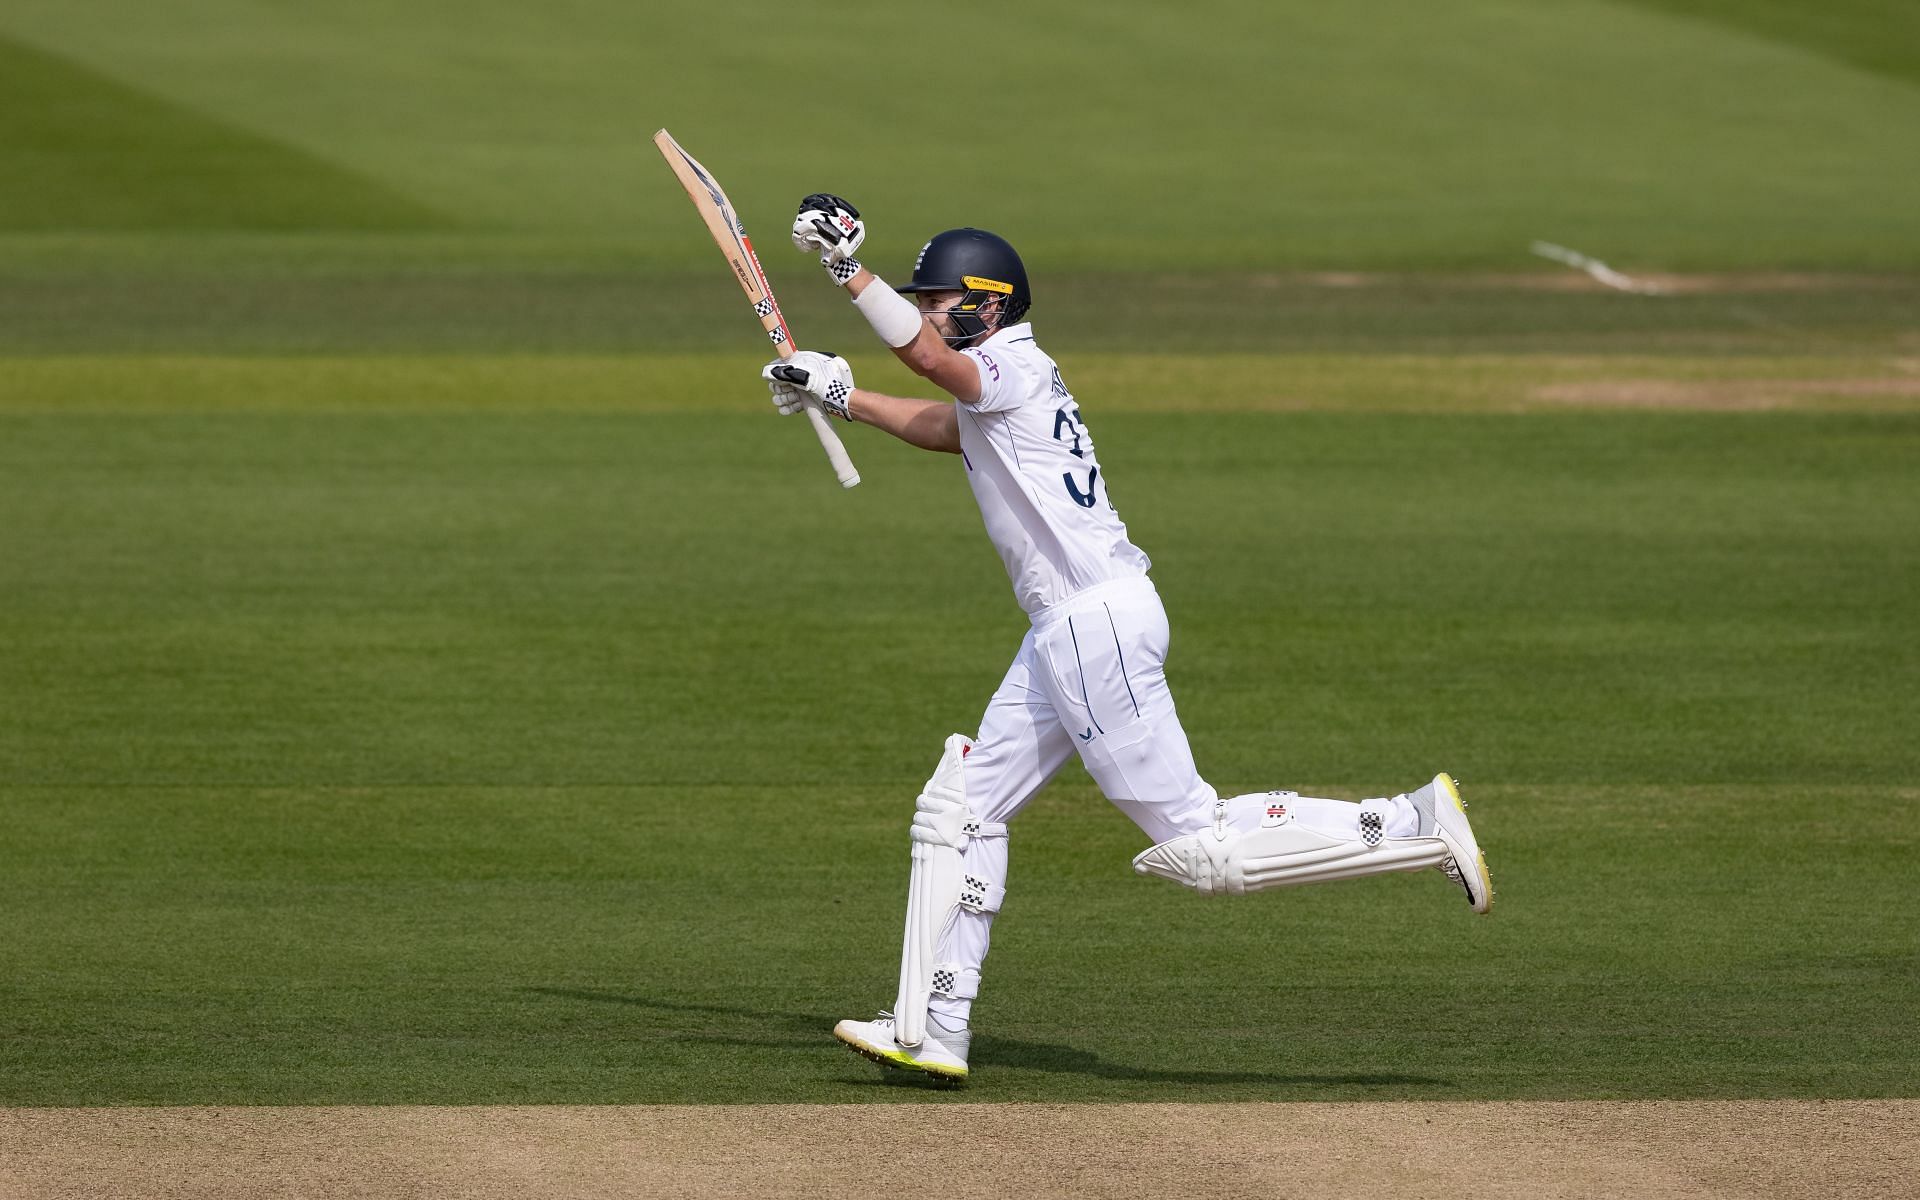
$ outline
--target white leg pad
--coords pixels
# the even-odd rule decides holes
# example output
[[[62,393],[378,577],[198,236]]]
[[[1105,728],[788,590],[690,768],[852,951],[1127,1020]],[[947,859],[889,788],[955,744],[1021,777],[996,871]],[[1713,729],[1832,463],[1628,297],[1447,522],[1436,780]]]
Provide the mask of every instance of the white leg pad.
[[[964,872],[962,852],[973,837],[1006,837],[1006,825],[976,820],[966,802],[962,763],[971,741],[962,733],[948,737],[942,759],[918,799],[911,832],[912,861],[899,990],[894,1009],[896,1042],[911,1049],[925,1039],[928,1001],[934,992],[970,1000],[978,991],[979,971],[935,961],[940,941],[960,908],[997,913],[1005,894],[1003,885]]]
[[[1362,821],[1362,836],[1339,839],[1302,828],[1277,804],[1257,829],[1235,833],[1224,824],[1224,803],[1216,808],[1215,830],[1171,839],[1149,848],[1133,859],[1136,871],[1173,880],[1206,895],[1237,895],[1269,888],[1354,878],[1394,871],[1413,871],[1437,866],[1448,854],[1446,844],[1438,837],[1387,838]]]

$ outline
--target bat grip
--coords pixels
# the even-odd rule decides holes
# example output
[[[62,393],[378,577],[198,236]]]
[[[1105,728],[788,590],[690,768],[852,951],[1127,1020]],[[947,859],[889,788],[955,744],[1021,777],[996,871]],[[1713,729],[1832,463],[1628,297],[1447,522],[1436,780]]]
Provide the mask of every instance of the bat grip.
[[[805,406],[805,412],[825,452],[842,488],[851,488],[859,484],[860,477],[826,415],[817,402],[809,398]],[[783,368],[805,375],[804,370],[797,368]]]
[[[860,477],[817,400],[808,397],[805,407],[806,415],[825,451],[838,480],[843,488],[852,488],[860,482]],[[769,373],[774,378],[803,387],[811,376],[806,369],[786,364],[781,364],[773,367]]]

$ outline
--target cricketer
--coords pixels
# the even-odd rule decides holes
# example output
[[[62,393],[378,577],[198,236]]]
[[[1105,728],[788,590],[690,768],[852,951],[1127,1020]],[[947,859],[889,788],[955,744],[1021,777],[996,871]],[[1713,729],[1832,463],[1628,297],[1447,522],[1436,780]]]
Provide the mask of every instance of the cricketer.
[[[972,1015],[993,920],[1006,895],[1008,824],[1075,753],[1106,796],[1152,840],[1134,867],[1212,896],[1430,867],[1446,873],[1477,914],[1490,910],[1493,889],[1454,780],[1442,773],[1412,792],[1354,803],[1277,791],[1222,797],[1198,772],[1164,675],[1170,628],[1144,552],[1129,540],[1080,405],[1026,320],[1032,297],[1024,264],[1007,240],[975,228],[949,229],[925,243],[907,286],[888,287],[855,258],[867,229],[854,205],[832,194],[813,194],[801,201],[792,241],[819,261],[901,363],[951,396],[951,402],[905,398],[857,388],[848,362],[836,356],[802,351],[763,370],[780,413],[795,413],[811,399],[833,416],[872,425],[919,448],[957,455],[1030,627],[972,737],[954,733],[916,804],[900,981],[892,1010],[871,1021],[841,1020],[834,1035],[854,1050],[884,1065],[956,1082],[967,1077]]]

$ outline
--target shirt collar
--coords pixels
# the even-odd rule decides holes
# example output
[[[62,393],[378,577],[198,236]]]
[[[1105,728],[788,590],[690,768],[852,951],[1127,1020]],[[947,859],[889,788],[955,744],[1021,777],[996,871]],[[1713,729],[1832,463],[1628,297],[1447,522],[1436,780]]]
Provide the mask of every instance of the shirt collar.
[[[980,344],[984,346],[1003,340],[1009,341],[1032,337],[1030,322],[1023,322],[997,330]]]

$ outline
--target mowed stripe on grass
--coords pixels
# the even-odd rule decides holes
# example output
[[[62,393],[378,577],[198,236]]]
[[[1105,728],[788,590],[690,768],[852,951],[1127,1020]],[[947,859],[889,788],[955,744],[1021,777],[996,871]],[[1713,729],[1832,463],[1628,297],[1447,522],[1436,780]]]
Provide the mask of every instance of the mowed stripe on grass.
[[[1793,409],[1891,413],[1920,411],[1920,356],[1513,354],[1062,354],[1058,359],[1083,411],[1092,419],[1105,414],[1349,412],[1398,413],[1501,413],[1595,409],[1658,409],[1678,412]],[[770,414],[754,357],[733,353],[678,354],[424,355],[52,355],[6,359],[0,378],[0,414],[333,413],[701,413],[733,417]],[[929,385],[876,354],[861,363],[861,386],[896,394],[929,396]],[[874,445],[879,437],[862,428],[847,435],[854,447]]]
[[[162,354],[272,356],[715,355],[751,371],[762,335],[717,256],[700,270],[661,272],[610,245],[596,258],[537,237],[500,236],[483,242],[383,241],[312,234],[299,237],[186,237],[160,241],[100,235],[0,240],[0,260],[20,263],[0,276],[0,355]],[[1819,358],[1879,364],[1920,354],[1920,275],[1894,274],[1660,276],[1662,295],[1610,291],[1581,273],[1545,268],[1519,273],[1068,272],[1031,250],[1035,332],[1055,355],[1095,360],[1106,355],[1500,356],[1725,359]],[[803,345],[849,354],[861,381],[893,364],[856,311],[811,266],[775,257],[767,265],[793,332]],[[911,273],[910,252],[871,264],[896,283]],[[459,248],[467,259],[440,262]]]
[[[1516,5],[1506,0],[1370,0],[1340,7],[1199,0],[1177,11],[1143,0],[1118,0],[1091,17],[1080,4],[1042,0],[1000,14],[994,106],[1018,122],[961,122],[930,140],[883,104],[837,114],[833,180],[804,180],[783,140],[767,136],[774,81],[797,59],[891,59],[927,31],[913,11],[873,11],[826,28],[794,28],[779,0],[662,9],[583,0],[565,22],[537,22],[508,0],[428,0],[315,15],[233,0],[196,0],[160,11],[138,0],[15,0],[0,29],[193,112],[328,161],[475,227],[620,237],[661,265],[707,268],[713,253],[644,137],[664,124],[725,181],[749,226],[772,247],[799,194],[830,183],[873,221],[869,262],[905,264],[931,232],[963,222],[997,230],[1045,267],[1502,266],[1522,262],[1531,238],[1555,239],[1607,258],[1677,269],[1787,265],[1909,270],[1920,264],[1920,167],[1910,151],[1920,98],[1907,83],[1912,39],[1894,4],[1853,4],[1853,21],[1789,20],[1770,39],[1635,4]],[[956,172],[1021,182],[943,196]],[[31,174],[11,173],[21,212],[46,209]],[[15,118],[33,133],[44,104]],[[1260,136],[1222,114],[1252,114]]]

